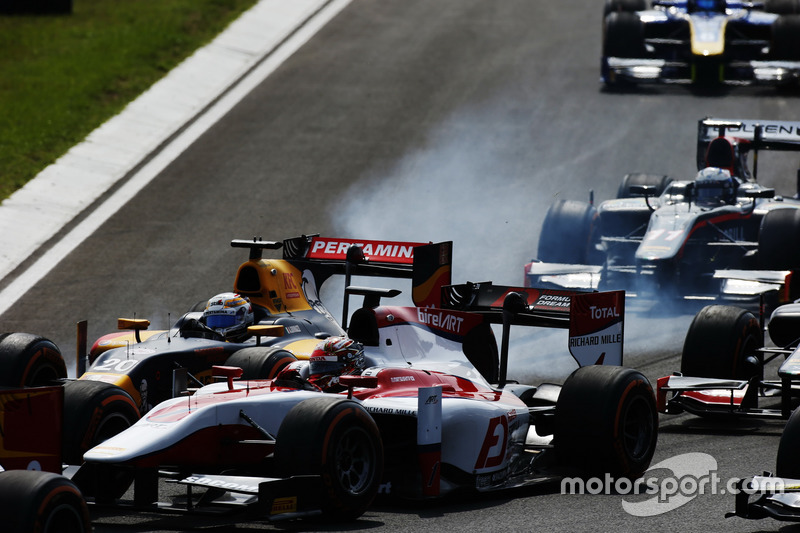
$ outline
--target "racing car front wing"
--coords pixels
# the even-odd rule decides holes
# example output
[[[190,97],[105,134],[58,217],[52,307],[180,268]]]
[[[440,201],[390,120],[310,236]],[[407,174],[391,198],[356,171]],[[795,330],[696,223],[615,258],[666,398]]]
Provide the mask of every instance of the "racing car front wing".
[[[737,481],[737,488],[734,513],[727,513],[726,517],[736,516],[748,519],[754,519],[771,518],[782,521],[791,521],[800,522],[800,480],[776,477],[768,473],[761,476],[754,476]],[[750,501],[752,496],[757,496],[756,500]]]
[[[692,84],[695,80],[694,70],[691,64],[660,59],[650,59],[607,57],[605,61],[605,77],[612,82],[683,84]],[[776,85],[794,83],[800,80],[800,62],[786,61],[745,61],[728,63],[721,66],[720,82],[726,85]]]
[[[789,379],[767,381],[754,377],[749,380],[737,380],[713,378],[689,377],[678,374],[657,379],[657,408],[660,413],[677,414],[685,412],[700,416],[711,416],[716,415],[773,419],[786,419],[791,413],[788,400],[797,389]],[[779,393],[784,401],[780,408],[762,408],[758,406],[759,397],[769,395],[775,398]]]
[[[256,510],[256,514],[271,522],[321,515],[322,484],[320,475],[300,475],[284,478],[262,477],[246,475],[194,474],[188,475],[170,471],[149,468],[137,470],[134,483],[133,500],[112,502],[101,498],[90,499],[90,503],[101,506],[128,507],[136,509],[157,509],[163,511],[208,514],[223,514],[247,509]],[[184,485],[186,491],[183,497],[174,495],[170,496],[170,501],[159,500],[157,484],[161,478],[170,484]],[[64,473],[75,480],[82,476],[85,481],[92,481],[85,477],[103,475],[103,470],[91,470],[87,473],[76,467],[69,467]]]

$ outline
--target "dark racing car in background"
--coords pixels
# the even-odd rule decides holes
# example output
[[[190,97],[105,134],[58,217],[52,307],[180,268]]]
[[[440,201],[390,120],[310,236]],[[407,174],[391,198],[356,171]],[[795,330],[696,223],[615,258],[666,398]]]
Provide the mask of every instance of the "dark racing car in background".
[[[796,85],[800,77],[800,3],[796,0],[767,0],[760,2],[713,0],[653,0],[648,10],[646,0],[608,0],[604,8],[601,71],[602,80],[609,86],[627,83],[665,83],[688,84],[693,83],[739,85],[755,84]]]
[[[765,151],[800,151],[800,122],[711,119],[699,120],[697,143],[698,176],[692,180],[674,180],[664,175],[628,174],[623,179],[616,199],[605,201],[596,206],[590,201],[558,200],[548,209],[540,233],[537,258],[525,266],[525,282],[532,286],[600,288],[625,288],[630,296],[725,301],[749,306],[763,301],[772,308],[796,297],[790,274],[800,268],[800,201],[794,196],[781,196],[757,182],[759,155]]]

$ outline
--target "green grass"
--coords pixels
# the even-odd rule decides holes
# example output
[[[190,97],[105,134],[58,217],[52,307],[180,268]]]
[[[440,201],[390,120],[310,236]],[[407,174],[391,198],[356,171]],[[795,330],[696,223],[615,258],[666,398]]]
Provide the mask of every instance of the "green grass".
[[[74,0],[73,13],[68,15],[0,15],[0,175],[0,200],[7,197],[111,117],[198,48],[210,41],[257,0]]]

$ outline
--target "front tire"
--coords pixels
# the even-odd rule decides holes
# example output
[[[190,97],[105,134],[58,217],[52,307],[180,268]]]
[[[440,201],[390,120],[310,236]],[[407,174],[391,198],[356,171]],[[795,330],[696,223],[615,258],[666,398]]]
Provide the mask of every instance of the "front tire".
[[[776,461],[776,476],[781,477],[795,479],[800,479],[800,454],[797,453],[800,448],[800,409],[796,409],[789,418],[781,435],[778,450]]]
[[[609,13],[605,19],[603,38],[603,57],[638,58],[644,58],[647,54],[644,36],[644,26],[638,15],[633,12],[621,11]]]
[[[764,345],[758,319],[750,312],[737,307],[724,305],[709,305],[700,310],[692,321],[685,339],[681,362],[681,373],[687,376],[746,380],[761,374],[762,366],[756,350]]]
[[[139,419],[139,412],[135,403],[128,393],[118,386],[103,382],[84,380],[78,380],[65,383],[64,412],[64,430],[62,440],[62,456],[65,463],[73,465],[83,465],[83,454],[90,449],[131,426]],[[94,475],[93,472],[98,469],[98,465],[84,464],[81,476],[74,479],[86,495],[105,501],[121,497],[129,487],[133,479],[132,471],[125,469],[104,469],[102,475]]]
[[[769,337],[776,346],[784,348],[796,348],[800,343],[800,303],[792,303],[777,307],[770,316],[768,327]]]
[[[373,419],[358,402],[341,398],[322,397],[305,400],[296,405],[288,412],[279,429],[275,451],[276,464],[282,466],[284,475],[321,474],[323,492],[322,511],[327,517],[336,520],[354,520],[364,513],[377,493],[382,471],[383,459],[383,448],[378,429]]]
[[[49,472],[26,470],[14,470],[0,473],[0,514],[3,518],[2,531],[9,533],[87,533],[91,531],[90,517],[86,503],[81,493],[75,485],[65,477]]]
[[[595,225],[597,215],[596,208],[589,203],[571,200],[557,200],[547,211],[542,227],[539,239],[537,258],[542,261],[553,263],[580,264],[594,264],[599,263],[596,250],[597,240]]]
[[[571,469],[576,469],[588,476],[608,474],[618,478],[636,479],[648,469],[655,450],[657,439],[658,418],[652,386],[644,375],[632,369],[612,366],[586,366],[578,369],[570,375],[563,386],[556,403],[554,441],[555,450],[560,463]]]
[[[118,386],[103,382],[86,380],[78,380],[65,383],[64,414],[63,458],[67,464],[78,465],[83,462],[83,454],[91,448],[133,425],[139,418],[139,412],[135,403],[128,393]]]

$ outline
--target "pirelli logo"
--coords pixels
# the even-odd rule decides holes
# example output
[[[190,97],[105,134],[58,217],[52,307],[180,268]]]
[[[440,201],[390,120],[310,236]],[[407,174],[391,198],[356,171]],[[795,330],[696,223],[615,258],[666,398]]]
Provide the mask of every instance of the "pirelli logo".
[[[290,497],[277,498],[273,501],[270,513],[272,515],[276,515],[280,514],[296,512],[297,510],[297,497],[294,496]]]

